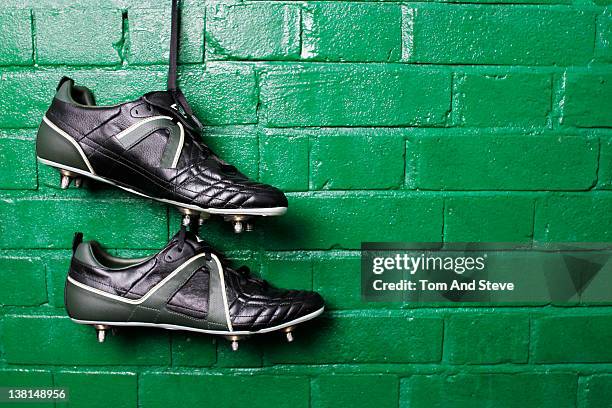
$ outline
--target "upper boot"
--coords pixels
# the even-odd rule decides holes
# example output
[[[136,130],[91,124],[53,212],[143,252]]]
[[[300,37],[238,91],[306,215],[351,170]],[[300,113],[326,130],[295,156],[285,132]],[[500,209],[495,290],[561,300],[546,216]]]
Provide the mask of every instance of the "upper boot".
[[[199,124],[194,116],[184,113],[172,91],[151,92],[134,101],[110,106],[96,106],[91,90],[75,85],[73,80],[65,77],[60,83],[54,98],[40,125],[36,142],[36,152],[40,161],[53,167],[113,184],[131,192],[173,204],[186,209],[213,214],[234,215],[281,215],[287,210],[287,199],[281,191],[271,186],[251,180],[231,165],[222,160],[202,142]]]

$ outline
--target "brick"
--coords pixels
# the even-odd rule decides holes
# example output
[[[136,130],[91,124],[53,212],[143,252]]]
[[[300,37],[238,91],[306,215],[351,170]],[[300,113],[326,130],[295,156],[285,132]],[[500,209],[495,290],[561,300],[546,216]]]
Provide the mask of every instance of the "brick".
[[[255,338],[252,338],[247,341],[241,342],[240,347],[240,353],[237,353],[232,350],[229,342],[225,341],[220,341],[217,350],[217,359],[215,367],[224,368],[253,368],[262,367],[262,357],[263,353],[261,349],[261,342],[266,340],[259,337]]]
[[[129,29],[129,51],[127,59],[133,64],[167,64],[169,59],[170,39],[170,2],[167,7],[161,9],[149,8],[132,8],[128,9]],[[203,61],[204,43],[204,12],[197,7],[181,8],[181,13],[179,62],[186,63],[197,63]],[[160,24],[160,22],[168,22],[168,24]]]
[[[64,289],[66,277],[68,273],[71,259],[71,250],[60,250],[58,251],[46,251],[42,253],[38,252],[45,266],[47,272],[49,304],[54,307],[59,308],[64,308]]]
[[[233,165],[244,174],[253,179],[257,179],[258,174],[259,158],[258,135],[251,129],[236,129],[220,128],[222,129],[208,130],[204,131],[203,141],[208,146],[220,157],[225,161]]]
[[[361,263],[358,254],[348,255],[344,255],[332,253],[327,256],[314,260],[313,265],[313,289],[321,294],[325,300],[327,309],[357,309],[362,308],[364,304],[361,299],[361,275],[357,272],[361,270]]]
[[[5,163],[10,163],[10,165],[4,166],[3,170],[0,174],[0,188],[5,189],[36,189],[38,185],[37,178],[37,166],[35,150],[35,143],[31,136],[33,132],[27,131],[8,132],[0,132],[0,162]]]
[[[88,9],[62,8],[64,9],[50,9],[36,10],[34,14],[36,27],[36,47],[37,63],[44,64],[93,65],[113,65],[121,63],[123,35],[122,30],[123,23],[121,10],[100,8]]]
[[[0,92],[4,97],[0,99],[0,127],[7,128],[32,127],[38,126],[42,117],[52,100],[57,83],[62,75],[53,76],[31,71],[16,71],[14,72],[0,72]]]
[[[5,369],[7,370],[0,370],[0,383],[2,387],[19,387],[20,389],[27,388],[53,388],[53,381],[52,374],[46,371],[29,369],[11,370]],[[49,402],[23,402],[7,404],[9,406],[16,406],[24,408],[51,408],[55,406],[53,401]]]
[[[582,401],[581,408],[612,408],[612,375],[606,374],[595,375],[584,378],[580,386],[579,397],[579,401]]]
[[[598,193],[588,194],[562,194],[549,196],[545,199],[537,202],[536,207],[534,234],[534,240],[542,242],[608,242],[612,236],[610,228],[612,224],[612,215],[609,210],[612,200],[612,195]]]
[[[548,119],[548,115],[551,109],[551,101],[552,83],[551,76],[546,74],[517,73],[509,74],[475,74],[458,74],[455,78],[454,92],[456,108],[454,121],[459,125],[468,126],[486,127],[505,126],[546,126]]]
[[[399,382],[397,377],[389,375],[323,375],[314,379],[312,383],[312,401],[311,405],[313,408],[324,407],[339,406],[361,408],[373,407],[382,408],[393,408],[397,407]]]
[[[612,115],[609,114],[612,107],[612,98],[609,97],[612,92],[612,74],[589,74],[567,73],[565,83],[565,96],[564,100],[562,124],[571,126],[582,127],[608,127],[612,126]]]
[[[180,81],[183,90],[198,117],[203,123],[211,125],[224,124],[245,124],[257,122],[257,116],[256,109],[258,101],[256,89],[255,74],[252,66],[227,63],[208,63],[205,70],[197,68],[190,69],[183,74]]]
[[[8,315],[4,317],[3,334],[4,358],[11,364],[94,365],[167,365],[170,360],[169,340],[166,333],[144,329],[123,329],[115,336],[109,336],[104,343],[98,345],[94,329],[89,326],[74,324],[68,317],[41,315],[30,316],[22,315]],[[24,350],[37,350],[37,353],[24,353]]]
[[[612,62],[612,11],[607,10],[597,17],[597,34],[595,46],[595,56],[598,61],[607,62]]]
[[[304,327],[296,341],[290,344],[277,344],[267,349],[264,355],[267,364],[321,364],[344,363],[414,363],[437,362],[441,358],[442,320],[438,318],[424,317],[415,317],[392,314],[388,312],[374,315],[371,311],[339,314],[322,317],[311,323],[312,329],[308,330]]]
[[[30,10],[19,10],[5,9],[0,11],[0,25],[3,29],[0,33],[0,65],[28,65],[33,64],[32,29]]]
[[[382,62],[399,61],[402,49],[402,16],[400,6],[391,4],[323,3],[313,3],[307,5],[303,13],[303,39],[302,58],[317,61],[375,61]]]
[[[336,194],[304,194],[289,197],[289,211],[285,216],[267,220],[268,228],[264,245],[270,249],[327,249],[331,248],[358,249],[362,242],[386,241],[395,242],[426,242],[441,240],[442,204],[441,199],[419,194],[410,195],[383,193],[363,193],[351,195],[344,193]],[[376,209],[376,212],[364,212],[365,208]],[[286,231],[299,231],[288,236]],[[316,227],[308,220],[317,220]],[[346,234],[347,228],[351,228],[351,234]]]
[[[597,178],[598,143],[596,139],[578,136],[542,135],[537,136],[481,134],[477,135],[456,135],[424,137],[409,137],[407,145],[407,183],[418,188],[440,190],[579,190],[592,188]]]
[[[510,374],[494,373],[446,375],[442,374],[430,375],[416,375],[402,381],[400,395],[401,407],[419,408],[423,407],[432,408],[461,408],[481,405],[483,402],[492,407],[507,408],[537,407],[544,408],[568,408],[575,407],[575,401],[577,385],[576,375],[564,373],[538,372],[530,373],[514,373]]]
[[[172,335],[172,362],[174,366],[203,367],[212,366],[216,361],[216,344],[214,344],[210,336],[203,335],[195,333],[181,332],[174,332]]]
[[[113,104],[138,98],[148,91],[165,88],[166,71],[159,68],[146,69],[113,71],[89,70],[57,70],[53,69],[41,71],[24,70],[0,73],[0,94],[5,95],[0,101],[0,127],[7,128],[36,127],[40,124],[41,118],[53,99],[56,87],[61,77],[65,75],[71,76],[76,80],[78,85],[83,85],[93,90],[98,105]]]
[[[0,287],[0,304],[5,305],[34,306],[47,302],[47,294],[45,272],[45,267],[40,258],[2,256],[0,259],[0,268],[3,272],[3,281]]]
[[[308,257],[299,252],[295,253],[270,253],[264,258],[261,272],[261,276],[277,287],[306,290],[311,290],[313,286],[312,260]]]
[[[405,142],[403,136],[399,134],[394,135],[374,130],[371,135],[360,136],[349,134],[341,134],[321,135],[313,139],[310,154],[310,163],[311,175],[310,186],[311,190],[358,189],[382,189],[397,188],[403,183],[405,162],[403,147]]]
[[[528,65],[559,65],[586,64],[592,57],[595,28],[593,13],[581,10],[534,8],[511,6],[471,6],[462,4],[437,7],[418,7],[414,13],[411,62],[453,64]]]
[[[207,8],[206,30],[207,54],[207,59],[275,60],[295,59],[299,57],[300,49],[300,10],[298,6],[290,4],[258,3],[241,3],[229,1],[209,4]]]
[[[445,203],[444,232],[444,242],[530,242],[533,234],[533,216],[535,204],[533,198],[511,196],[507,193],[503,195],[489,196],[474,196],[454,197],[447,199]]]
[[[445,326],[444,351],[445,360],[452,364],[488,364],[511,363],[527,363],[529,340],[529,319],[528,315],[491,313],[472,313],[468,315],[450,315]]]
[[[79,406],[86,406],[92,408],[103,408],[111,406],[118,408],[125,408],[137,406],[137,376],[133,373],[114,373],[80,372],[60,372],[54,374],[54,386],[59,387],[67,387],[69,390],[69,402],[65,403],[57,403],[56,407]]]
[[[307,136],[262,135],[260,138],[260,181],[271,184],[285,191],[308,191],[309,175],[309,141]]]
[[[252,408],[284,407],[299,408],[308,408],[309,392],[309,384],[307,378],[288,376],[234,375],[202,375],[158,374],[146,373],[141,375],[139,391],[140,395],[139,403],[147,408],[166,407],[174,405],[178,397],[187,406],[212,406],[220,408],[229,407],[248,406]],[[265,390],[265,392],[239,392],[246,389],[251,390]]]
[[[596,315],[592,313],[588,314],[565,316],[557,316],[534,318],[532,325],[533,346],[532,353],[533,361],[539,363],[597,363],[612,362],[612,350],[605,345],[612,334],[612,314]]]
[[[36,197],[8,198],[0,198],[0,247],[7,248],[70,248],[75,231],[84,231],[87,239],[94,239],[109,247],[157,248],[165,245],[167,233],[166,209],[162,205],[137,199],[124,200],[94,199],[60,199],[48,197]],[[133,228],[134,225],[141,225],[146,222],[146,228]]]
[[[267,67],[262,74],[260,85],[261,111],[268,126],[275,127],[302,126],[353,126],[438,125],[443,124],[450,107],[450,79],[448,74],[434,69],[424,69],[391,65],[365,64],[318,64],[314,65],[296,65],[289,67]]]

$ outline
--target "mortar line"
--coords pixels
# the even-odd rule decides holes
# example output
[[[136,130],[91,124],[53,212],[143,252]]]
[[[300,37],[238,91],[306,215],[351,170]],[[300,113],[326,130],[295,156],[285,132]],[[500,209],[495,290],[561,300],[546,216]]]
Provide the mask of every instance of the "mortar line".
[[[600,177],[601,161],[602,143],[602,139],[600,135],[597,135],[598,150],[597,159],[597,163],[595,175],[595,179],[592,188],[589,190],[595,190],[598,186]]]
[[[35,67],[36,65],[37,59],[36,44],[37,40],[36,33],[36,22],[35,18],[34,11],[32,8],[30,11],[31,37],[32,51],[32,62]]]

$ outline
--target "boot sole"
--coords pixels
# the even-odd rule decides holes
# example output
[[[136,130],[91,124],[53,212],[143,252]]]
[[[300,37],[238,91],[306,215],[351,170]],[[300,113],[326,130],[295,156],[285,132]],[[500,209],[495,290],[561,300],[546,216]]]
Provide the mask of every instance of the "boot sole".
[[[201,329],[184,326],[168,324],[163,324],[144,322],[127,322],[105,321],[92,321],[75,319],[71,318],[72,321],[78,324],[89,325],[100,325],[120,327],[146,327],[161,328],[171,330],[178,330],[202,333],[207,334],[227,336],[243,336],[268,333],[282,330],[313,319],[324,313],[324,306],[318,310],[309,314],[283,324],[254,331],[222,331]]]
[[[173,205],[177,207],[205,213],[213,215],[232,215],[255,216],[279,216],[286,213],[287,207],[254,208],[244,209],[226,209],[204,208],[190,204],[181,203],[176,201],[160,198],[153,197],[99,176],[83,170],[55,162],[37,156],[38,161],[44,164],[57,169],[64,170],[74,173],[114,186],[131,193],[137,195],[157,201]]]

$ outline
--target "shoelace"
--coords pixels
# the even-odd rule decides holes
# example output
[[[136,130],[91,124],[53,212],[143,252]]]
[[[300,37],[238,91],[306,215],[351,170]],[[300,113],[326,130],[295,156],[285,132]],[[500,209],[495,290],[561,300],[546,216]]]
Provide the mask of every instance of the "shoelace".
[[[179,40],[180,18],[178,4],[180,0],[172,0],[171,19],[171,30],[170,47],[169,64],[167,90],[171,92],[177,108],[182,109],[182,112],[178,109],[177,109],[179,113],[184,114],[193,121],[200,130],[204,126],[194,114],[182,91],[177,84],[177,68],[178,62]]]

